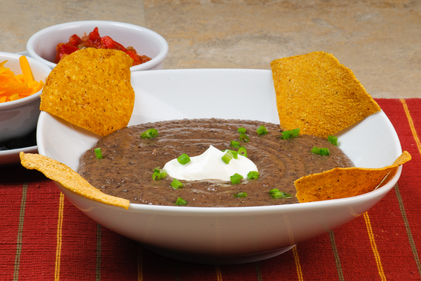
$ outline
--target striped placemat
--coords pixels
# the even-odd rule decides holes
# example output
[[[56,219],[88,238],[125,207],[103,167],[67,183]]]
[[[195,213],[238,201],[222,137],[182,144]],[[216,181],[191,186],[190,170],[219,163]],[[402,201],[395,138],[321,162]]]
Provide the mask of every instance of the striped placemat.
[[[11,167],[0,167],[0,280],[421,280],[421,265],[419,255],[421,247],[421,189],[420,176],[421,146],[419,138],[421,133],[421,99],[376,99],[393,124],[399,136],[403,149],[411,153],[413,160],[405,164],[402,175],[394,189],[381,201],[367,212],[345,225],[311,240],[299,244],[291,250],[279,256],[259,262],[237,265],[202,265],[186,263],[162,257],[141,247],[135,242],[112,232],[86,217],[61,194],[52,182],[36,171],[29,171],[19,166]]]

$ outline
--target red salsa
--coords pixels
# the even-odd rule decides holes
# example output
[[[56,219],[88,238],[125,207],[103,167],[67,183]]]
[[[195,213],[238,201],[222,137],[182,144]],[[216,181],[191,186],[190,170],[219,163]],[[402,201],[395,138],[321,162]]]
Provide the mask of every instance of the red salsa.
[[[135,49],[130,46],[126,48],[118,42],[114,41],[111,37],[107,36],[100,37],[97,26],[93,31],[86,35],[81,38],[75,34],[69,37],[69,42],[65,43],[59,43],[56,48],[56,54],[55,58],[54,63],[58,63],[62,59],[68,55],[78,50],[86,48],[109,49],[114,49],[123,51],[130,56],[133,60],[133,66],[141,64],[151,60],[151,58],[147,56],[143,55],[139,55]]]

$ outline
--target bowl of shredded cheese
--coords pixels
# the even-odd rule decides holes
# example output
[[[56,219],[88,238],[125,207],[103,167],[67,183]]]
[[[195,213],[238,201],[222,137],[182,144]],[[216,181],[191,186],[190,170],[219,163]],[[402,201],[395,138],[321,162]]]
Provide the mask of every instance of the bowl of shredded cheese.
[[[34,59],[17,54],[11,53],[0,52],[0,142],[6,142],[26,135],[35,129],[40,111],[39,109],[40,95],[46,78],[51,70],[49,67],[39,62]]]

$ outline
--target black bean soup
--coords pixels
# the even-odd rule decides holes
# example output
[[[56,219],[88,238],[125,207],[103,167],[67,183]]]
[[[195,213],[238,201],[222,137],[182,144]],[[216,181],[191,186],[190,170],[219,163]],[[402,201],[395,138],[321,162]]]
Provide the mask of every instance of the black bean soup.
[[[351,160],[338,148],[323,138],[307,135],[285,140],[280,138],[281,132],[279,125],[257,121],[210,119],[184,119],[142,124],[121,129],[99,140],[97,144],[82,155],[78,172],[89,182],[104,193],[128,199],[133,203],[173,206],[179,197],[187,202],[186,206],[209,207],[228,207],[274,205],[297,203],[294,181],[300,177],[314,173],[319,173],[337,167],[353,167]],[[230,145],[231,140],[237,141],[247,149],[248,158],[256,164],[260,178],[252,180],[243,179],[238,185],[220,181],[181,181],[184,185],[178,189],[171,188],[172,177],[168,176],[159,180],[151,179],[155,167],[163,168],[167,162],[185,153],[191,157],[202,154],[212,145],[220,150],[233,149]],[[159,136],[152,139],[142,139],[139,134],[153,127],[158,130]],[[329,148],[330,156],[323,156],[311,153],[313,146]],[[274,199],[268,192],[275,188],[293,197]],[[237,130],[241,126],[247,130],[248,142],[241,142]],[[255,130],[263,124],[267,129],[269,134],[259,136]],[[101,147],[103,159],[97,159],[93,149]],[[243,192],[248,196],[238,198],[233,195]]]

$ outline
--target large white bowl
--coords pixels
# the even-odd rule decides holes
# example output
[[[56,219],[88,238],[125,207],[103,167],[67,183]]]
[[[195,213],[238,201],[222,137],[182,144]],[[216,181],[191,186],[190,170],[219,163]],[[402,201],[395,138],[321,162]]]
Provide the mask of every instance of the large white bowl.
[[[400,176],[401,167],[390,182],[375,191],[355,197],[336,200],[289,205],[228,208],[159,206],[135,204],[131,204],[128,210],[95,202],[75,194],[56,184],[72,203],[93,220],[115,232],[140,242],[144,246],[164,255],[182,260],[203,263],[239,263],[255,261],[275,256],[288,250],[295,244],[329,231],[361,215],[379,201],[394,185]],[[132,82],[136,95],[135,106],[130,125],[152,121],[186,118],[208,118],[212,117],[259,120],[279,123],[276,106],[271,70],[197,69],[195,70],[167,70],[132,73]],[[340,146],[357,167],[382,167],[391,164],[401,153],[400,143],[394,128],[384,113],[380,112],[365,119],[345,132],[338,134]],[[37,139],[40,153],[51,157],[77,170],[80,155],[94,144],[99,138],[95,135],[52,116],[42,111],[39,119]]]
[[[55,57],[57,44],[68,42],[71,35],[76,34],[80,37],[90,33],[97,26],[100,36],[109,36],[116,41],[126,47],[130,46],[134,47],[139,54],[148,56],[153,59],[145,63],[131,67],[131,71],[162,69],[164,64],[164,60],[168,53],[168,42],[160,35],[153,31],[143,27],[127,23],[108,21],[77,21],[51,26],[41,30],[31,36],[27,43],[27,51],[30,56],[52,68],[57,64],[53,63]]]
[[[38,117],[40,112],[39,108],[41,89],[40,91],[30,96],[18,100],[2,103],[0,103],[0,142],[8,141],[9,140],[22,137],[26,135],[36,128]],[[50,68],[34,59],[27,57],[29,63],[35,80],[45,82],[45,80],[51,70]],[[0,52],[0,62],[7,60],[5,67],[9,68],[17,75],[22,73],[19,62],[19,58],[21,55],[17,54]]]

